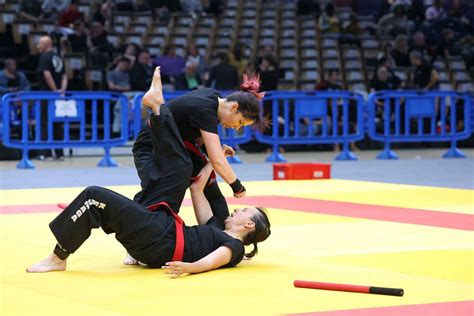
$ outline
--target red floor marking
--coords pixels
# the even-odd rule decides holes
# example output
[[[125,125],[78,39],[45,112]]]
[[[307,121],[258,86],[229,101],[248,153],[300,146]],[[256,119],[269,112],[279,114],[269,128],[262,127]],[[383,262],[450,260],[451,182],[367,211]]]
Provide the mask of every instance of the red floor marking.
[[[361,204],[355,203],[322,200],[303,198],[268,196],[255,196],[241,199],[231,198],[228,199],[229,204],[238,204],[264,206],[268,208],[275,208],[315,213],[368,219],[429,226],[474,231],[474,215],[458,213],[415,209],[376,205]],[[51,212],[58,212],[61,210],[54,204],[47,205],[26,205],[0,206],[0,214],[36,213]],[[183,206],[191,206],[191,201],[187,199],[183,201]]]
[[[461,301],[459,302],[449,302],[425,304],[398,306],[386,307],[370,308],[358,309],[335,311],[315,312],[296,314],[289,314],[292,316],[381,316],[379,315],[388,316],[445,316],[449,315],[462,316],[470,316],[474,315],[474,301]]]
[[[40,204],[38,205],[17,205],[1,206],[0,204],[0,214],[4,215],[5,214],[16,214],[37,213],[41,213],[58,212],[62,210],[56,206],[58,205],[54,204]]]
[[[243,199],[228,199],[229,204],[233,203],[238,204],[260,205],[269,208],[276,208],[299,211],[342,216],[395,222],[447,228],[466,230],[474,230],[474,215],[458,213],[415,209],[377,205],[362,204],[346,202],[332,201],[302,198],[275,196],[259,196],[257,197],[247,197]]]

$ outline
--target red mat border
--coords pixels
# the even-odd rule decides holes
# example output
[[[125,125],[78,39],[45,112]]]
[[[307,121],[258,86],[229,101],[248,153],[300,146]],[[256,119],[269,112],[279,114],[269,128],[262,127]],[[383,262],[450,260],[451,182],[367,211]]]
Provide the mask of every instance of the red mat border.
[[[472,231],[474,230],[474,215],[450,212],[426,210],[367,204],[323,200],[293,197],[274,196],[254,196],[241,199],[231,198],[227,199],[229,204],[238,204],[264,206],[264,207],[331,215],[350,217],[419,225],[453,229]],[[60,211],[55,204],[41,204],[39,205],[22,205],[0,206],[0,214],[15,214],[56,212]],[[183,201],[183,206],[190,206],[191,202],[189,198]]]
[[[456,302],[447,302],[423,304],[408,305],[384,307],[368,308],[346,310],[332,311],[314,312],[294,314],[287,314],[293,316],[381,316],[379,315],[388,316],[446,316],[450,315],[461,316],[472,316],[474,313],[474,301],[458,301]]]

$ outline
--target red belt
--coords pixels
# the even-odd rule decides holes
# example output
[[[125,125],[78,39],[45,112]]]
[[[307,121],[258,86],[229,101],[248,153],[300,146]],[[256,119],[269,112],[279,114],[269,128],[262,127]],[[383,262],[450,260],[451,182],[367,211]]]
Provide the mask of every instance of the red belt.
[[[174,217],[176,228],[176,241],[174,253],[171,261],[182,261],[184,254],[184,229],[183,231],[184,222],[171,208],[166,202],[160,202],[154,204],[147,207],[150,211],[154,212],[161,206],[165,206],[169,213]]]
[[[188,150],[189,151],[193,153],[200,158],[206,164],[208,161],[208,159],[202,152],[195,144],[188,141],[184,141],[185,146]],[[210,185],[215,182],[216,182],[216,176],[215,171],[212,171],[210,175],[210,181],[208,185]],[[191,182],[195,181],[200,177],[198,176],[194,177],[191,177]]]

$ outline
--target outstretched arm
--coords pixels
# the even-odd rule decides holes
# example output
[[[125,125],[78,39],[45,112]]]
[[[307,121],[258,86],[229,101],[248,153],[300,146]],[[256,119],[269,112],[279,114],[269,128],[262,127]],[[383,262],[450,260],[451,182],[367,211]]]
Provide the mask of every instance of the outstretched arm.
[[[216,269],[230,262],[232,257],[232,253],[231,249],[225,246],[222,246],[217,249],[203,258],[195,262],[191,263],[177,261],[173,262],[168,262],[161,268],[166,269],[166,273],[171,275],[172,278],[175,278],[185,273],[200,273]]]
[[[245,196],[245,189],[238,180],[236,175],[233,170],[226,158],[224,153],[223,153],[219,137],[219,135],[202,130],[201,129],[201,134],[204,141],[205,147],[211,163],[215,171],[232,187],[233,184],[237,182],[239,183],[238,188],[234,191],[234,196],[238,198]]]
[[[212,171],[213,171],[213,167],[211,163],[207,163],[196,177],[197,178],[190,186],[190,191],[196,218],[199,225],[205,225],[213,215],[212,207],[211,206],[203,191],[206,185]],[[225,157],[233,156],[235,153],[231,146],[223,144],[221,150]]]
[[[213,215],[211,207],[208,201],[203,192],[205,186],[213,169],[211,164],[207,163],[200,172],[197,176],[197,180],[194,181],[190,186],[191,197],[195,214],[198,224],[203,225],[207,223],[207,222]]]

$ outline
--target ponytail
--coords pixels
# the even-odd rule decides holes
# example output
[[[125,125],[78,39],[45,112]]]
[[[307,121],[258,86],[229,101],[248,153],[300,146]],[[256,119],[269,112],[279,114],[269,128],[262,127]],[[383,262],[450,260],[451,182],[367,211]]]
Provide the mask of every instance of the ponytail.
[[[241,91],[235,92],[229,95],[226,99],[228,101],[234,101],[238,103],[238,110],[242,113],[243,117],[248,119],[254,121],[253,127],[261,131],[262,131],[269,126],[270,122],[269,120],[260,116],[260,104],[262,99],[264,98],[265,92],[259,92],[260,85],[259,81],[260,79],[258,74],[252,73],[243,73],[243,81],[240,87]]]
[[[257,243],[266,240],[270,236],[271,232],[270,227],[270,223],[268,217],[266,213],[266,209],[262,207],[255,207],[259,211],[258,215],[253,216],[252,220],[255,224],[255,229],[246,235],[243,240],[244,245],[249,245],[253,244],[254,249],[250,252],[245,254],[246,258],[251,258],[255,256],[258,252]]]
[[[259,92],[260,84],[259,79],[260,81],[260,77],[259,74],[253,73],[244,73],[243,76],[243,81],[241,85],[240,86],[240,90],[244,92],[248,92],[252,94],[260,101],[264,98],[265,92]]]
[[[253,249],[250,253],[245,253],[245,255],[247,258],[251,258],[255,256],[258,252],[258,249],[257,244],[255,241],[253,244],[254,248]]]

